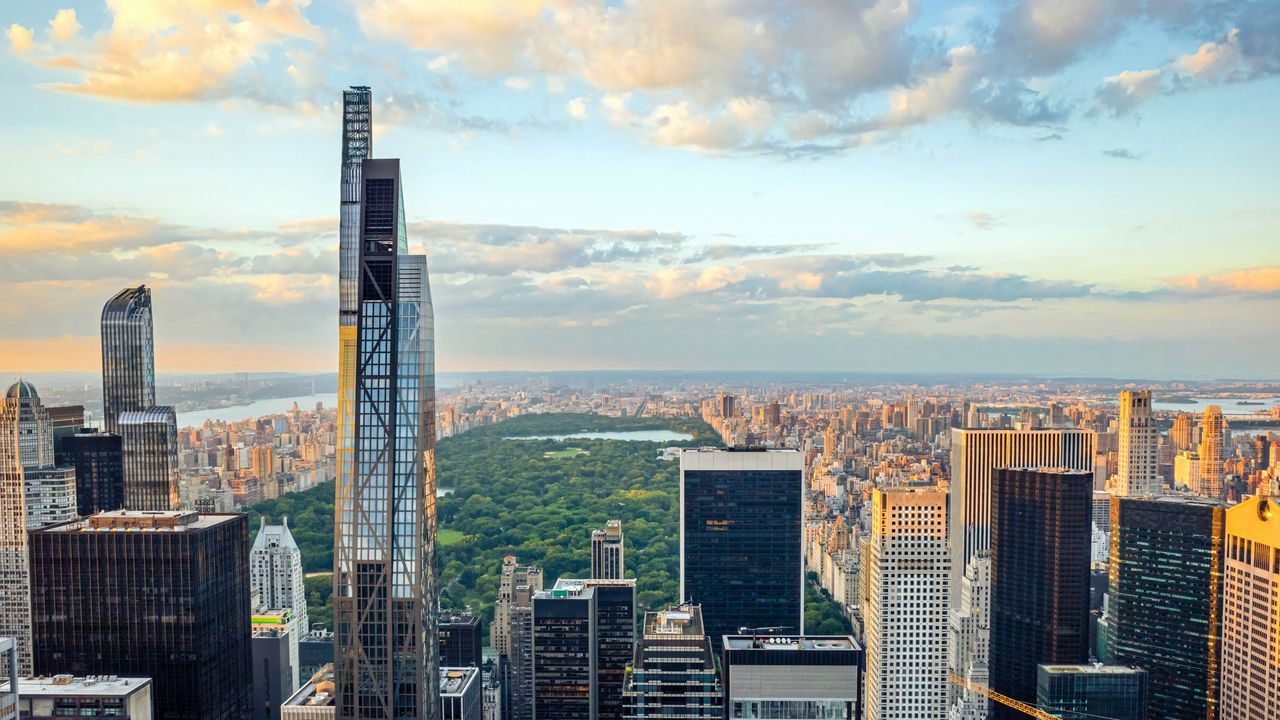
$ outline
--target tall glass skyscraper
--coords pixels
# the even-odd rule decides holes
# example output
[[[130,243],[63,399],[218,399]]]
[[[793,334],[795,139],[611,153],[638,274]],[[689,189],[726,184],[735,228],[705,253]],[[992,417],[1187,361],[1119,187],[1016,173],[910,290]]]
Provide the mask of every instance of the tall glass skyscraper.
[[[435,420],[433,316],[425,256],[408,254],[399,160],[365,160],[362,169],[354,402],[352,407],[350,472],[339,477],[337,489],[334,584],[336,696],[337,718],[434,719],[437,714],[438,645],[436,629],[436,590],[433,566],[436,530]]]
[[[142,411],[121,412],[116,422],[122,439],[122,460],[125,494],[125,509],[143,511],[161,511],[174,510],[180,507],[176,429],[176,416],[173,406],[153,406]]]
[[[134,288],[126,288],[115,295],[104,306],[101,318],[101,336],[103,380],[104,430],[119,435],[118,418],[122,412],[143,410],[155,405],[155,376],[154,369],[152,307],[150,291],[144,285]]]

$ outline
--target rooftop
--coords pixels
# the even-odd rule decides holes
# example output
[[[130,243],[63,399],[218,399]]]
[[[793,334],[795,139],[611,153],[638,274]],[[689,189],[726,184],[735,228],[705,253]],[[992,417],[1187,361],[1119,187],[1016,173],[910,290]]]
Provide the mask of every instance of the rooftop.
[[[116,510],[102,512],[57,525],[49,526],[37,532],[178,532],[207,529],[243,516],[238,513],[199,514],[192,511],[150,511]]]
[[[1038,667],[1045,672],[1060,674],[1133,674],[1145,673],[1144,669],[1124,666],[1094,664],[1074,665],[1053,665],[1043,664]]]
[[[852,636],[845,635],[829,636],[760,636],[726,635],[723,640],[725,649],[744,650],[754,650],[842,651],[861,649]]]
[[[463,694],[467,688],[478,676],[479,670],[474,667],[441,667],[440,672],[440,692],[441,696]]]
[[[107,675],[77,677],[67,674],[50,676],[25,677],[18,680],[18,691],[20,696],[29,697],[52,696],[128,696],[151,683],[150,678],[136,678]],[[8,687],[6,683],[0,687]]]
[[[334,667],[332,663],[323,666],[300,689],[284,702],[283,707],[327,707],[335,705],[334,686]]]
[[[665,637],[682,636],[688,636],[699,638],[703,636],[704,630],[699,606],[682,605],[671,607],[665,610],[645,613],[644,624],[644,634],[646,638],[653,636]]]

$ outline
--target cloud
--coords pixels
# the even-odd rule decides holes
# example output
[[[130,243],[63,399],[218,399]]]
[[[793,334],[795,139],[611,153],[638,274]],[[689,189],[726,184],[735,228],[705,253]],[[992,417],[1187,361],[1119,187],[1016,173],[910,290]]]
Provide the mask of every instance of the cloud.
[[[999,221],[989,213],[982,211],[975,211],[967,214],[966,218],[971,225],[980,230],[989,230],[999,225]]]
[[[565,107],[570,116],[579,120],[583,120],[587,118],[589,113],[587,104],[588,100],[584,97],[577,97],[567,102]]]
[[[7,36],[10,42],[11,47],[15,53],[25,53],[31,49],[33,44],[33,35],[30,29],[16,23],[10,25],[7,32]]]
[[[51,37],[58,42],[68,42],[76,36],[80,28],[77,18],[75,9],[60,9],[49,23]]]
[[[1115,115],[1124,114],[1132,111],[1163,91],[1162,87],[1164,74],[1160,69],[1137,71],[1125,71],[1105,79],[1100,87],[1095,92],[1095,99],[1098,104]]]
[[[1266,295],[1280,298],[1280,266],[1265,266],[1254,268],[1235,270],[1215,273],[1187,275],[1174,278],[1169,281],[1171,287],[1182,292],[1195,295],[1238,294]]]
[[[1111,158],[1123,160],[1139,160],[1141,156],[1126,148],[1120,147],[1105,149],[1100,152],[1104,155]]]

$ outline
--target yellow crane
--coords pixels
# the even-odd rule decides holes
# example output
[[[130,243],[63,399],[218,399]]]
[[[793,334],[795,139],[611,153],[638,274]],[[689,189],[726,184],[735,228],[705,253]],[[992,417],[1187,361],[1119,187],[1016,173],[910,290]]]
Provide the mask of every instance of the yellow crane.
[[[949,682],[982,695],[994,701],[1015,709],[1031,717],[1041,720],[1061,720],[1061,717],[1044,711],[1033,705],[1013,699],[963,677],[953,674],[948,676]]]

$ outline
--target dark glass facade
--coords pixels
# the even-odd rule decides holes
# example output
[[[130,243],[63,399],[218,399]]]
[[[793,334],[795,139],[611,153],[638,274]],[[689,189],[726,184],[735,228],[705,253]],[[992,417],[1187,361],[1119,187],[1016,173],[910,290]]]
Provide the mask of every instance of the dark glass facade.
[[[350,472],[340,474],[336,496],[334,591],[336,717],[340,720],[375,717],[402,720],[433,720],[439,713],[437,682],[439,659],[434,561],[436,522],[435,412],[433,316],[425,256],[408,254],[399,160],[364,160],[355,374]]]
[[[155,382],[153,348],[152,306],[150,290],[144,286],[121,290],[104,305],[101,317],[101,336],[103,379],[103,429],[108,432],[119,434],[118,417],[122,412],[143,410],[155,406]]]
[[[595,612],[594,621],[596,641],[594,671],[594,703],[597,715],[602,720],[618,720],[621,716],[626,667],[632,661],[635,644],[635,609],[636,581],[632,579],[560,579],[556,583],[555,590],[578,591],[586,587],[595,591]]]
[[[63,440],[63,455],[65,462],[75,468],[77,511],[79,515],[86,516],[102,511],[123,509],[125,496],[121,437],[110,433],[90,431],[86,429]]]
[[[681,455],[681,600],[701,606],[707,634],[718,649],[721,636],[738,633],[739,628],[779,627],[783,633],[800,633],[803,627],[802,494],[803,474],[800,455],[792,451],[718,451],[690,450]]]
[[[243,720],[251,715],[252,688],[247,517],[243,515],[196,515],[192,513],[107,513],[33,531],[30,536],[35,672],[40,674],[111,675],[152,678],[154,715],[157,720]]]
[[[480,667],[482,660],[482,646],[480,617],[468,613],[441,613],[439,621],[440,667]]]
[[[594,702],[596,687],[596,596],[594,587],[573,589],[556,589],[538,592],[533,599],[533,674],[534,681],[533,716],[536,720],[593,720],[597,717]]]
[[[56,464],[71,464],[64,457],[66,440],[78,433],[85,426],[84,407],[80,405],[62,406],[46,408],[49,414],[50,428],[53,438]]]
[[[1225,505],[1216,501],[1190,497],[1113,498],[1111,502],[1111,535],[1109,573],[1108,662],[1141,667],[1147,671],[1150,690],[1150,717],[1165,720],[1202,720],[1218,716]]]
[[[121,438],[123,475],[125,492],[124,505],[126,509],[144,511],[164,511],[177,509],[180,505],[178,475],[176,414],[173,407],[157,406],[141,411],[120,412],[117,422]]]
[[[1038,664],[1082,664],[1089,660],[1089,594],[1093,473],[1064,469],[999,469],[992,473],[992,574],[990,660],[991,689],[1020,701],[1034,703],[1036,695],[1037,669]],[[992,703],[992,720],[1024,720],[1023,713],[998,703]]]
[[[1036,704],[1042,709],[1066,720],[1093,720],[1097,718],[1112,720],[1147,720],[1147,674],[1142,669],[1112,666],[1078,665],[1041,665],[1038,669]]]

